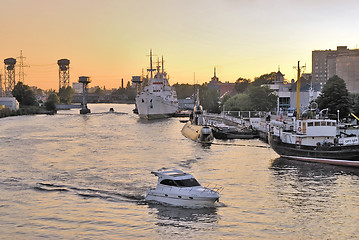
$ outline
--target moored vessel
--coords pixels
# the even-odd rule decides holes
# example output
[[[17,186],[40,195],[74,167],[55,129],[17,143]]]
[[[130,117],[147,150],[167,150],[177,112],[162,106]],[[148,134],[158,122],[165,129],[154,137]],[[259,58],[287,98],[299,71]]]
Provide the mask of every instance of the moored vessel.
[[[207,126],[206,120],[203,114],[203,108],[199,103],[199,99],[198,90],[197,93],[197,97],[196,104],[194,107],[193,111],[190,115],[190,119],[186,122],[181,131],[182,135],[194,141],[204,144],[209,144],[213,142],[214,138],[213,134],[212,129],[208,124]]]
[[[339,117],[338,121],[330,119],[323,113],[329,109],[324,109],[319,112],[316,103],[312,102],[311,106],[300,115],[299,113],[300,95],[300,67],[298,60],[297,93],[297,108],[296,116],[292,117],[292,121],[276,120],[272,120],[270,124],[269,142],[274,151],[278,153],[282,157],[298,160],[312,162],[325,163],[329,164],[359,167],[359,133],[347,133],[339,129]]]
[[[147,190],[145,200],[151,202],[152,201],[169,205],[186,207],[193,208],[214,207],[215,202],[219,200],[220,195],[219,193],[222,189],[221,187],[210,189],[212,188],[203,187],[191,174],[183,172],[184,171],[173,169],[175,170],[153,171],[151,173],[158,177],[158,182],[156,188]]]
[[[257,138],[258,134],[256,130],[246,127],[242,127],[240,128],[235,126],[231,126],[221,123],[217,123],[212,125],[212,129],[214,137],[213,138],[226,140],[227,139],[250,139]]]
[[[358,134],[348,134],[343,132],[337,131],[337,125],[336,120],[324,119],[298,119],[290,124],[285,122],[277,121],[271,121],[270,144],[274,151],[278,153],[282,157],[298,160],[313,162],[327,163],[337,165],[354,166],[359,167],[359,143]]]
[[[177,96],[176,92],[173,87],[169,85],[167,73],[164,70],[164,62],[162,57],[162,67],[159,60],[156,69],[153,69],[152,64],[152,51],[150,51],[150,67],[148,70],[150,73],[150,78],[145,81],[141,83],[143,85],[139,91],[136,97],[136,107],[138,114],[141,118],[148,119],[152,119],[167,118],[173,116],[178,110],[178,103]],[[153,72],[155,73],[153,76]]]

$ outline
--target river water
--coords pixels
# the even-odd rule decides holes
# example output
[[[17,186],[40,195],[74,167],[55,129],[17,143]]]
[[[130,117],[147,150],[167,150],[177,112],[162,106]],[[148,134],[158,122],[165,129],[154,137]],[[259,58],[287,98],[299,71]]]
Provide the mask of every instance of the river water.
[[[144,122],[132,113],[133,105],[117,104],[89,104],[92,114],[80,115],[79,110],[61,111],[54,116],[41,115],[0,118],[0,239],[7,239],[353,239],[359,237],[359,169],[300,162],[282,159],[262,142],[258,140],[215,141],[213,145],[204,147],[182,136],[180,131],[183,125],[178,118]],[[201,184],[214,183],[223,186],[220,201],[214,209],[189,209],[149,204],[144,201],[145,190],[155,186],[157,179],[149,172],[162,168],[176,168],[193,174]],[[114,113],[107,112],[111,106],[115,109]]]

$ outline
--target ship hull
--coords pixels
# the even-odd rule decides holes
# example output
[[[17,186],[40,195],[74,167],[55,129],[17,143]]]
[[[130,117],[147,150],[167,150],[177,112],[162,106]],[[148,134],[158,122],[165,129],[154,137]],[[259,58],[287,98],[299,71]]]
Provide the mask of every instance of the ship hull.
[[[303,161],[323,163],[336,165],[351,166],[359,167],[359,145],[335,146],[320,146],[322,147],[300,145],[296,144],[283,143],[279,137],[271,135],[270,138],[270,144],[273,150],[282,157]]]
[[[194,141],[202,143],[212,143],[214,139],[212,132],[211,130],[210,133],[211,134],[205,134],[207,135],[201,134],[203,128],[210,128],[207,126],[203,126],[192,124],[189,120],[183,127],[181,131],[182,135]]]
[[[143,91],[141,94],[136,97],[136,105],[138,110],[138,114],[141,118],[150,120],[151,119],[156,119],[167,118],[172,116],[177,112],[178,108],[178,104],[174,102],[168,101],[159,96],[152,94],[143,93]]]

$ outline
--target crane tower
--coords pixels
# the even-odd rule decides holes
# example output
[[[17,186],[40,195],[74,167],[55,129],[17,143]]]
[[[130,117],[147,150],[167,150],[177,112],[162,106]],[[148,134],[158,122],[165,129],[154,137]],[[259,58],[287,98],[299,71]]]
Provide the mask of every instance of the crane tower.
[[[11,93],[15,86],[15,69],[16,59],[14,58],[6,58],[8,59],[4,59],[5,69],[5,76],[4,87],[5,93],[7,96],[11,96],[13,94]]]
[[[70,86],[70,82],[69,81],[70,77],[69,72],[69,68],[70,60],[66,59],[61,59],[57,61],[59,68],[59,91],[62,87],[66,87]]]

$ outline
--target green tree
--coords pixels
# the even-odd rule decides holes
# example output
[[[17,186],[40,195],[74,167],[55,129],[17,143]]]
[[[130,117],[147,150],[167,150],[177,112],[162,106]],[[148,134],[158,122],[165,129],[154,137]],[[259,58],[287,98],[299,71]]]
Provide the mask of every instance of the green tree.
[[[219,105],[219,92],[215,89],[209,89],[207,85],[203,85],[199,87],[200,103],[203,107],[203,108],[209,112],[215,113],[219,113],[220,112]]]
[[[253,82],[253,85],[256,86],[260,86],[264,84],[269,84],[273,83],[276,77],[276,72],[272,72],[268,74],[264,74],[259,77],[255,78]]]
[[[251,105],[251,110],[258,111],[270,111],[276,107],[277,103],[277,95],[275,95],[273,90],[269,89],[268,87],[264,87],[250,86],[247,91],[247,93],[250,99]]]
[[[322,92],[316,101],[318,103],[319,109],[323,109],[328,108],[328,112],[331,114],[337,114],[337,110],[339,110],[340,118],[347,117],[350,112],[350,105],[349,93],[347,89],[346,84],[343,79],[342,79],[336,75],[327,80],[323,87]]]
[[[235,88],[237,92],[237,93],[241,93],[245,92],[251,83],[250,79],[241,78],[241,77],[237,79],[235,83]]]
[[[53,93],[50,94],[45,103],[45,106],[46,110],[51,111],[55,111],[56,109],[56,103],[57,105],[60,101],[60,100],[57,94],[53,92]]]
[[[75,91],[72,87],[68,86],[69,87],[63,87],[59,89],[59,93],[58,95],[60,99],[60,103],[67,104],[71,104],[73,96],[73,95],[75,92]]]
[[[38,104],[34,93],[30,88],[29,86],[22,83],[23,82],[18,82],[15,86],[12,92],[12,95],[16,98],[20,105],[21,106],[37,106]]]
[[[194,85],[186,84],[179,84],[177,83],[172,86],[176,89],[178,99],[185,99],[185,98],[193,96],[195,91]]]
[[[247,111],[251,110],[251,104],[250,99],[248,95],[243,93],[239,93],[241,94],[237,94],[231,97],[224,103],[224,107],[225,111]]]
[[[277,102],[277,97],[272,90],[267,87],[258,87],[252,85],[248,87],[247,92],[238,94],[228,99],[225,103],[225,110],[234,111],[269,111],[273,110],[276,106]]]
[[[221,100],[222,108],[224,103],[225,104],[227,101],[227,100],[231,98],[231,95],[230,94],[226,94],[221,98],[220,102]]]
[[[352,94],[352,106],[353,112],[358,118],[359,116],[359,94]]]

